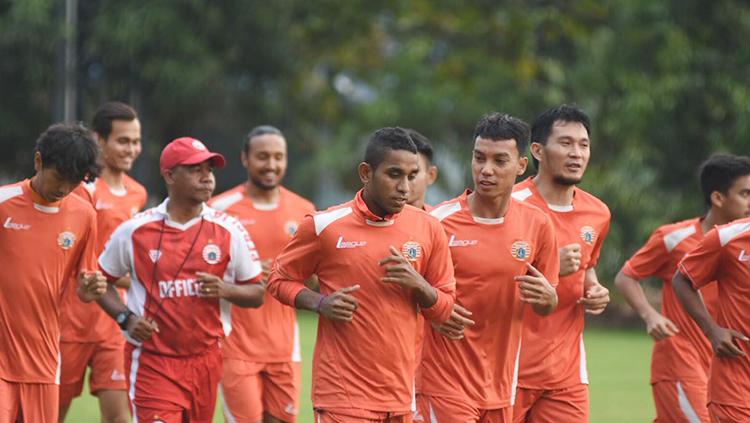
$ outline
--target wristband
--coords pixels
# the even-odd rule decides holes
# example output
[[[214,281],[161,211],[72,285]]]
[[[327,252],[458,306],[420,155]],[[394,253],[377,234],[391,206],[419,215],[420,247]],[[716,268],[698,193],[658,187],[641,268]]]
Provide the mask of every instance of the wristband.
[[[317,304],[315,308],[315,312],[319,314],[320,312],[320,308],[322,304],[323,300],[327,297],[324,295],[322,295],[317,303]]]

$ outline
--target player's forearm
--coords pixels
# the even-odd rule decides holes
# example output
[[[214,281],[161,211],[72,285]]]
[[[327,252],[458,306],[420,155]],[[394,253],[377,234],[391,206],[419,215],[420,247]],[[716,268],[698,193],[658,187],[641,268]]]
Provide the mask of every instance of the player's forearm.
[[[436,288],[432,288],[436,294],[436,298],[434,302],[431,306],[427,307],[423,306],[420,302],[420,310],[425,319],[435,322],[442,323],[448,320],[451,314],[455,300],[455,291],[446,291]]]
[[[558,298],[555,292],[554,298],[547,304],[532,304],[532,308],[537,315],[546,316],[552,313],[557,308],[558,302]]]
[[[114,318],[117,314],[128,310],[127,306],[123,303],[121,298],[114,285],[108,283],[107,290],[103,296],[96,301],[99,305],[110,317]]]
[[[673,288],[678,299],[682,305],[691,317],[698,325],[701,329],[706,336],[716,327],[716,323],[710,315],[704,303],[700,294],[692,285],[688,278],[679,271],[677,271],[674,276],[672,282]]]
[[[264,302],[265,290],[263,286],[264,285],[252,283],[251,284],[237,285],[228,285],[228,292],[225,299],[235,305],[244,308],[256,308],[261,306]]]
[[[128,289],[130,286],[131,282],[130,275],[123,276],[125,277],[120,278],[114,282],[114,285],[118,288]]]
[[[638,280],[632,278],[624,274],[621,270],[617,275],[615,279],[615,285],[627,302],[638,314],[644,321],[649,316],[659,312],[648,302],[648,301],[642,288]]]

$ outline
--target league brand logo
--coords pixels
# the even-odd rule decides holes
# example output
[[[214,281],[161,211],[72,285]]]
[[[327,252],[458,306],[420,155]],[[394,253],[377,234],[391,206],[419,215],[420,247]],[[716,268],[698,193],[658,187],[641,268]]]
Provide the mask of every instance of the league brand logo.
[[[284,228],[285,233],[286,233],[291,237],[292,237],[296,234],[298,227],[298,223],[295,221],[289,221],[285,223]]]
[[[337,241],[336,246],[337,249],[347,249],[354,248],[363,247],[367,245],[367,241],[345,241],[343,237],[344,236],[340,236]]]
[[[516,259],[520,261],[525,261],[530,258],[532,252],[531,247],[527,242],[522,240],[518,240],[513,243],[511,247],[511,255]]]
[[[403,256],[408,260],[413,262],[417,261],[422,254],[422,250],[421,245],[417,242],[413,241],[409,241],[404,243],[401,250]]]
[[[160,259],[161,255],[161,251],[159,250],[154,249],[150,249],[148,253],[148,255],[152,262],[155,263]]]
[[[478,244],[478,240],[464,240],[456,239],[455,234],[452,234],[449,240],[449,247],[463,247],[474,246]]]
[[[221,251],[219,247],[215,244],[208,244],[203,248],[202,255],[205,262],[211,265],[217,264],[221,259]]]
[[[750,263],[750,255],[747,255],[744,249],[742,250],[741,250],[738,256],[738,260],[741,262],[746,262]]]
[[[59,234],[57,240],[58,245],[63,249],[66,250],[70,249],[74,244],[75,240],[75,234],[69,231],[64,231]]]
[[[586,225],[587,226],[583,226],[580,230],[580,236],[583,241],[587,244],[591,245],[595,242],[596,238],[596,233],[593,227]]]

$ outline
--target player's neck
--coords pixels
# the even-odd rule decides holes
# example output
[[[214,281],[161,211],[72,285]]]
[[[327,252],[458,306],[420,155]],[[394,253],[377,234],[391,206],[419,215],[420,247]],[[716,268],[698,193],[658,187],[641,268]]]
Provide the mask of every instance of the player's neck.
[[[572,204],[574,195],[575,185],[566,185],[556,182],[553,177],[542,172],[540,172],[531,179],[543,200],[549,205],[562,206],[569,206]]]
[[[109,188],[116,190],[121,190],[125,188],[124,183],[124,177],[125,172],[114,169],[108,166],[105,166],[102,171],[101,175],[99,176],[105,183]]]
[[[510,194],[492,197],[479,195],[474,191],[467,196],[467,204],[472,215],[479,218],[494,219],[504,217],[507,212],[510,200]]]
[[[416,208],[423,210],[424,208],[425,201],[424,197],[418,199],[413,202],[409,203],[408,204]]]
[[[251,180],[246,183],[246,192],[248,196],[254,203],[259,204],[276,204],[279,202],[280,194],[280,188],[277,186],[270,190],[266,190],[259,187],[255,185]]]
[[[170,196],[169,200],[166,207],[170,220],[182,224],[186,223],[199,216],[203,208],[202,202],[197,204],[193,201],[186,201]]]
[[[701,223],[701,229],[704,234],[711,230],[714,226],[718,225],[722,225],[730,222],[730,219],[725,217],[718,211],[711,208],[706,214]]]

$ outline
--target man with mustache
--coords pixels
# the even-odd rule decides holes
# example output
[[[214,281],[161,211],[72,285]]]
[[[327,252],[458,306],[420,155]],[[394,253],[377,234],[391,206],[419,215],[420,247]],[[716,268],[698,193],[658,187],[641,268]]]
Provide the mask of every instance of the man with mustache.
[[[584,313],[600,314],[609,302],[608,290],[599,283],[595,269],[604,239],[609,229],[610,213],[606,205],[597,198],[576,186],[582,179],[590,158],[590,122],[588,116],[576,106],[562,105],[545,111],[533,122],[531,132],[531,151],[537,174],[516,185],[513,195],[516,199],[538,207],[550,216],[555,227],[560,256],[560,276],[557,290],[559,305],[553,313],[543,318],[526,310],[520,361],[518,385],[514,414],[514,422],[587,422],[589,411],[588,378],[583,340]]]
[[[301,379],[299,333],[295,310],[281,303],[268,293],[263,306],[257,310],[232,307],[233,330],[223,348],[224,368],[221,389],[227,421],[260,423],[295,422],[297,418]],[[212,199],[208,205],[237,218],[251,235],[256,247],[263,267],[264,283],[266,282],[274,259],[295,234],[301,220],[316,209],[312,203],[283,187],[281,183],[287,169],[287,142],[281,131],[275,127],[264,125],[252,129],[245,139],[240,159],[248,174],[248,181]]]

